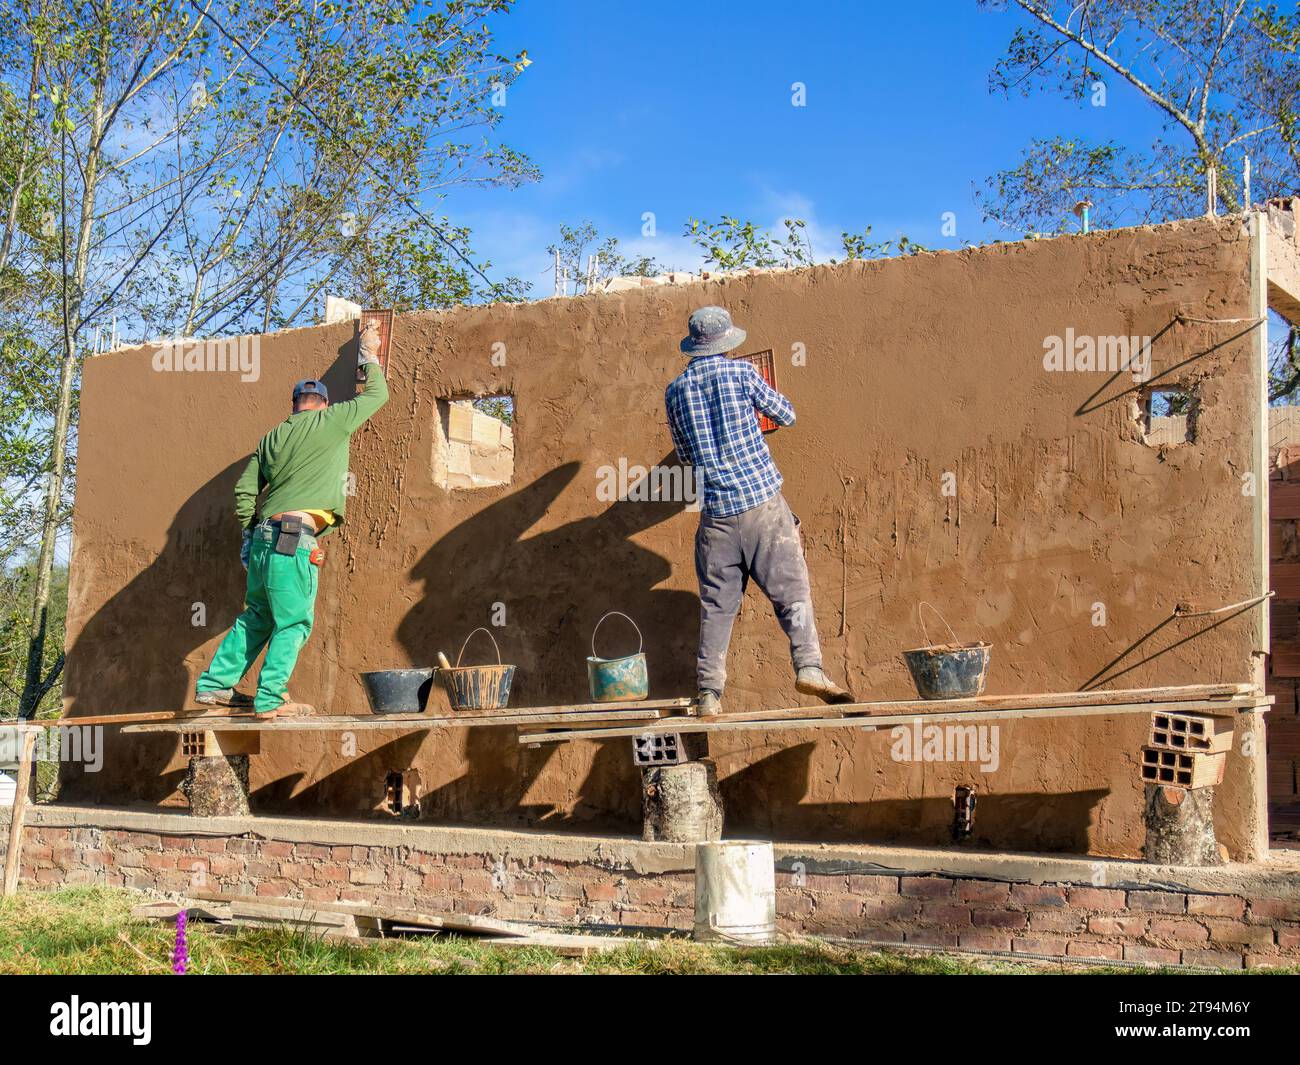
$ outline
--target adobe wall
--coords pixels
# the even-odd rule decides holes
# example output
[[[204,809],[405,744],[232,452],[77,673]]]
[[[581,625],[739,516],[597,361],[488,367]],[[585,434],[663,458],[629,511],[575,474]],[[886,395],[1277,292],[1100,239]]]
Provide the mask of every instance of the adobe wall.
[[[672,462],[661,394],[684,363],[676,348],[691,309],[719,302],[750,332],[744,351],[775,350],[779,385],[797,408],[798,423],[769,437],[793,509],[801,517],[827,665],[862,697],[903,698],[913,690],[898,651],[921,644],[917,602],[935,603],[963,637],[993,643],[989,693],[1074,690],[1105,677],[1109,687],[1252,680],[1263,612],[1169,621],[1179,601],[1208,609],[1256,595],[1260,566],[1253,498],[1243,492],[1260,404],[1248,327],[1175,323],[1175,315],[1233,319],[1250,315],[1249,237],[1241,220],[1227,218],[585,297],[400,316],[395,323],[390,403],[352,442],[356,487],[344,531],[327,539],[316,627],[290,691],[330,713],[365,712],[358,671],[435,662],[504,603],[507,625],[494,630],[506,659],[518,665],[513,705],[550,705],[584,698],[591,626],[610,608],[633,614],[644,630],[654,697],[692,693],[697,614],[692,558],[696,516],[679,503],[600,500],[600,467]],[[338,396],[355,360],[351,323],[263,336],[260,376],[154,371],[151,350],[134,349],[93,359],[85,366],[68,634],[68,714],[178,708],[242,601],[231,485],[258,438],[286,414],[293,381],[322,374]],[[999,766],[892,760],[888,733],[739,733],[714,739],[731,832],[787,839],[947,842],[956,784],[977,786],[976,845],[1133,856],[1142,838],[1136,756],[1147,722],[1141,716],[1002,724]],[[355,753],[335,734],[268,734],[252,768],[256,809],[357,815],[376,806],[387,769],[417,765],[429,794],[424,815],[434,821],[636,831],[639,781],[623,742],[522,749],[505,728],[356,737]],[[1201,401],[1195,443],[1157,450],[1141,442],[1130,375],[1043,370],[1044,337],[1074,335],[1151,336],[1158,383],[1196,386]],[[515,475],[510,486],[447,492],[433,480],[439,398],[507,392],[515,396]],[[115,737],[103,772],[65,780],[68,799],[176,804],[183,763],[168,737]],[[737,707],[797,705],[785,642],[758,590],[749,593],[732,641],[728,700]],[[1220,840],[1240,855],[1256,827],[1255,766],[1234,752],[1218,802]]]

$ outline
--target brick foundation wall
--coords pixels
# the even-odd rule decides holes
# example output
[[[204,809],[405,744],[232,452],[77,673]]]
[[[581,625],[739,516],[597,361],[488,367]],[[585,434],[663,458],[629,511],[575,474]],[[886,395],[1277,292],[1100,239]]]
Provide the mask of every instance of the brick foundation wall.
[[[97,825],[29,824],[20,871],[25,886],[96,884],[173,895],[201,890],[307,901],[348,902],[562,924],[688,930],[693,922],[694,884],[689,847],[595,838],[305,821],[282,839],[220,833],[173,814],[163,830]],[[854,872],[871,864],[801,858],[798,847],[777,847],[778,920],[783,931],[916,946],[1216,968],[1300,966],[1300,880],[1287,868],[1274,878],[1220,871],[1213,890],[1171,890],[1169,884],[1096,887],[1077,882],[1030,882],[959,872]],[[381,845],[329,841],[339,837],[394,839]],[[1134,863],[1115,863],[1113,868],[1131,877],[1142,868]],[[1049,876],[1060,860],[1035,859]],[[932,861],[952,859],[952,852],[934,851]],[[257,830],[269,835],[266,821],[254,820]]]

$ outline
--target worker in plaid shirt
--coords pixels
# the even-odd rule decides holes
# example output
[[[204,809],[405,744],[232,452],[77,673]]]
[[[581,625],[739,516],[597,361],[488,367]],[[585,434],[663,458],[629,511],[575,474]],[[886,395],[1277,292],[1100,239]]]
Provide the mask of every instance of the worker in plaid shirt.
[[[761,433],[756,412],[764,414],[783,427],[795,423],[791,402],[767,384],[751,363],[726,357],[745,340],[746,332],[734,325],[726,309],[706,306],[693,313],[681,349],[692,361],[667,388],[665,397],[670,430],[680,461],[695,468],[696,482],[703,484],[703,502],[695,555],[701,602],[700,638],[697,667],[698,713],[707,716],[719,713],[726,679],[726,659],[732,627],[751,577],[771,600],[777,618],[789,639],[797,690],[836,703],[853,701],[851,695],[825,675],[814,618],[808,574],[799,533],[799,523],[780,492],[782,480]]]

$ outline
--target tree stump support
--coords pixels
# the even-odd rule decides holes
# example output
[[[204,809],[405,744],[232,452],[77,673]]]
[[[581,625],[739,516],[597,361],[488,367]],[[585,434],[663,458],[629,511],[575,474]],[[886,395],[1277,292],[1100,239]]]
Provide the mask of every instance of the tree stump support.
[[[1215,786],[1189,789],[1152,783],[1145,783],[1144,819],[1146,831],[1143,859],[1152,864],[1184,866],[1203,866],[1224,864],[1215,835],[1212,811]]]
[[[649,766],[642,768],[643,841],[690,843],[714,841],[721,839],[724,815],[723,806],[717,783],[716,765],[710,758],[673,765]]]
[[[182,753],[190,755],[187,772],[180,789],[189,801],[191,815],[198,817],[241,817],[250,815],[249,792],[249,769],[250,755],[260,753],[260,734],[256,732],[227,732],[197,731],[181,734]]]

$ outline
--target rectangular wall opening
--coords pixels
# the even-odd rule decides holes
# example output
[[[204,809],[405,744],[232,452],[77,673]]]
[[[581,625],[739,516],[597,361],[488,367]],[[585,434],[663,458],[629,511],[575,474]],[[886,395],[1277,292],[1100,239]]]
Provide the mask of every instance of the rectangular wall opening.
[[[1193,442],[1195,435],[1196,401],[1194,395],[1188,390],[1176,387],[1158,387],[1149,389],[1143,394],[1140,413],[1144,442],[1153,447],[1174,445]]]
[[[446,490],[483,488],[510,484],[514,470],[514,399],[509,393],[483,396],[439,399],[433,461],[435,482]]]

